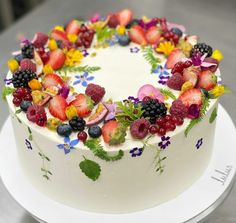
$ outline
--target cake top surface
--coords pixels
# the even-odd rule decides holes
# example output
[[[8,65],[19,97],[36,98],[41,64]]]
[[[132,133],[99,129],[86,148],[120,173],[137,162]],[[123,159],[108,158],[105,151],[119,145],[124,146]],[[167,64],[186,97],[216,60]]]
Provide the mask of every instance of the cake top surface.
[[[124,149],[136,142],[142,144],[145,138],[153,137],[153,139],[176,134],[181,131],[185,131],[186,137],[194,125],[200,121],[210,107],[220,95],[228,89],[222,84],[218,67],[223,56],[218,49],[213,50],[211,46],[201,42],[196,35],[187,35],[184,26],[167,22],[165,18],[147,18],[135,19],[132,11],[127,8],[119,12],[107,14],[104,18],[98,14],[94,15],[89,21],[81,21],[73,19],[64,26],[54,26],[48,35],[38,31],[31,41],[25,38],[21,39],[21,50],[14,52],[12,57],[8,62],[9,72],[5,80],[6,85],[2,95],[7,98],[10,107],[18,118],[32,128],[56,141],[65,141],[69,138],[77,138],[81,143],[81,147],[89,147],[89,143],[102,144],[105,149]]]

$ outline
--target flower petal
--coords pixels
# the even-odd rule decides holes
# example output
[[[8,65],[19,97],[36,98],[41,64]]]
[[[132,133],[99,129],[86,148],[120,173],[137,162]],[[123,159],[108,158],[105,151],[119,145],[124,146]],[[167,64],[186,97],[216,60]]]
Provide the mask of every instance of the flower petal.
[[[80,80],[76,80],[78,81],[74,81],[73,84],[74,85],[78,84],[82,81]]]
[[[68,137],[64,137],[64,143],[69,144],[70,144],[70,138]]]
[[[88,72],[84,72],[83,76],[84,78],[88,77],[89,73]]]
[[[79,140],[77,139],[75,139],[70,142],[70,147],[73,147],[78,144]]]
[[[68,149],[64,148],[64,153],[66,154],[70,153],[70,149]]]
[[[60,149],[64,149],[64,144],[59,144],[56,146]]]
[[[91,76],[85,79],[88,81],[90,81],[94,79],[94,76]]]
[[[87,87],[87,85],[88,85],[86,81],[83,81],[82,84],[82,86]]]

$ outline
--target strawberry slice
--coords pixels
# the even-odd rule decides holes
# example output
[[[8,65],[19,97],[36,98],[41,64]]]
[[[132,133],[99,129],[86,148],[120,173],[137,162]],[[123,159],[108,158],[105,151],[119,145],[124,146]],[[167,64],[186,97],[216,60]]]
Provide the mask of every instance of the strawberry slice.
[[[200,90],[200,89],[193,88],[193,89],[188,90],[181,94],[179,98],[186,107],[188,108],[193,104],[197,104],[195,105],[201,106],[202,102],[202,94]]]
[[[102,130],[102,134],[103,138],[106,143],[109,143],[113,134],[116,130],[118,127],[119,123],[117,121],[113,120],[109,121],[103,125]]]
[[[205,70],[207,71],[203,71],[200,73],[198,85],[199,88],[203,88],[208,91],[214,88],[217,83],[217,78],[215,74],[209,70]]]
[[[158,44],[160,40],[161,36],[161,32],[159,31],[157,27],[153,26],[151,27],[147,30],[147,31],[145,35],[146,39],[149,44]]]
[[[88,96],[87,96],[84,94],[79,94],[75,97],[76,99],[71,102],[70,105],[74,105],[76,107],[78,116],[82,118],[86,117],[90,114],[92,110],[94,105],[92,99]]]
[[[66,99],[59,95],[57,95],[55,96],[50,100],[48,109],[51,114],[52,115],[57,118],[63,121],[64,121],[68,118],[67,117],[65,112],[67,107],[67,104]]]
[[[132,26],[132,27],[129,32],[129,36],[131,40],[135,43],[142,45],[146,45],[147,43],[147,41],[145,37],[145,33],[141,26],[137,25],[136,25]]]
[[[80,32],[80,24],[78,20],[72,20],[67,24],[66,29],[66,33],[69,34],[74,34],[78,35]]]
[[[52,87],[54,86],[61,87],[66,84],[64,82],[61,78],[61,77],[56,74],[46,74],[44,78],[43,79],[42,83],[44,88],[46,88],[44,89]]]
[[[199,67],[191,66],[192,67],[185,68],[183,72],[183,78],[185,82],[188,81],[189,81],[193,84],[193,88],[197,83],[198,79],[199,74],[200,76],[200,72],[201,72]]]
[[[56,29],[52,30],[50,35],[51,37],[52,38],[56,40],[65,41],[69,41],[65,32],[58,30],[54,30]]]
[[[180,61],[184,58],[186,57],[184,53],[179,49],[174,49],[169,56],[167,60],[166,65],[168,69],[172,69],[176,63]]]
[[[120,25],[125,26],[132,20],[133,16],[133,12],[131,10],[127,9],[124,9],[118,13],[118,17],[119,23]]]
[[[54,70],[58,70],[59,69],[63,66],[66,59],[66,57],[64,53],[61,49],[57,49],[53,51],[50,53],[49,62],[48,60],[47,64],[51,65]]]

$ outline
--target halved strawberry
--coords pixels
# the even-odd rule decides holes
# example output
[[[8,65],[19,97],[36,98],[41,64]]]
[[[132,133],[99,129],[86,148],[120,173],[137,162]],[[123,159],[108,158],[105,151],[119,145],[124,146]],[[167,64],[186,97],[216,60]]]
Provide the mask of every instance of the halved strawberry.
[[[193,89],[188,90],[181,94],[179,98],[179,101],[180,99],[187,108],[188,108],[193,104],[197,104],[199,107],[202,103],[202,94],[200,90],[200,89],[193,88]]]
[[[129,36],[132,42],[133,41],[135,43],[142,45],[146,45],[147,43],[147,41],[145,37],[145,33],[141,26],[137,25],[136,25],[132,26],[132,27],[129,32]]]
[[[61,78],[61,77],[56,74],[52,74],[54,73],[50,74],[46,74],[42,81],[43,87],[46,88],[44,89],[49,88],[54,86],[61,87],[66,84],[64,82]]]
[[[167,59],[166,65],[168,69],[172,69],[177,62],[182,61],[180,60],[186,57],[184,53],[179,49],[174,49],[171,53]]]
[[[70,105],[74,105],[76,107],[78,116],[82,118],[85,117],[87,117],[91,112],[94,106],[92,99],[88,96],[87,96],[84,94],[79,94],[75,97],[75,101],[74,99],[70,104]]]
[[[68,106],[66,100],[62,96],[58,95],[55,96],[50,100],[48,109],[51,114],[52,115],[57,118],[63,121],[65,121],[67,118],[65,111],[66,111],[66,107]]]
[[[208,91],[214,88],[217,83],[217,78],[215,74],[209,70],[205,70],[207,71],[202,71],[200,74],[198,84],[197,86],[200,88],[203,88]]]
[[[157,27],[153,26],[151,27],[150,27],[147,31],[145,35],[146,39],[149,44],[158,44],[160,40],[161,36],[161,32],[160,31]]]
[[[119,23],[120,25],[125,26],[132,20],[133,16],[133,12],[131,10],[127,9],[124,9],[118,13],[118,17]]]
[[[67,34],[74,34],[78,35],[80,32],[80,24],[78,20],[72,20],[67,24],[66,29],[67,30],[65,30]]]
[[[36,32],[32,40],[33,45],[37,48],[44,47],[45,43],[46,44],[48,40],[48,35],[45,34],[41,32],[37,32],[37,34]]]
[[[189,67],[184,69],[183,72],[183,78],[185,82],[188,81],[190,81],[193,85],[193,87],[197,84],[198,78],[201,72],[199,67],[191,66]]]
[[[50,53],[49,62],[48,60],[47,64],[51,65],[54,70],[58,70],[59,69],[63,66],[66,59],[66,57],[64,53],[61,49],[57,49],[53,51]]]
[[[65,41],[69,41],[65,32],[58,30],[54,30],[56,29],[52,30],[50,35],[51,37],[52,38],[56,40]]]

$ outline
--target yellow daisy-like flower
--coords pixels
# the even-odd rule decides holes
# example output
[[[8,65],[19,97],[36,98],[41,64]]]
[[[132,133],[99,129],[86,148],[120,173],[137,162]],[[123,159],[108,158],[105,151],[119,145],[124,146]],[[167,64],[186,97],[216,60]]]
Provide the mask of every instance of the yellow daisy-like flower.
[[[70,42],[75,43],[77,41],[78,37],[78,35],[74,34],[68,34],[67,36]]]
[[[43,73],[46,74],[54,73],[54,71],[52,67],[50,66],[52,65],[46,64],[43,68]]]
[[[210,95],[211,94],[216,98],[220,96],[226,92],[225,89],[226,88],[222,85],[217,85],[210,91]]]
[[[76,65],[80,64],[81,60],[83,59],[83,55],[80,51],[73,48],[69,50],[66,54],[66,58],[65,65],[68,66],[72,66],[76,64],[78,64]]]
[[[58,30],[64,32],[65,31],[63,27],[58,25],[54,27],[54,30]]]
[[[221,61],[223,59],[223,55],[220,50],[216,49],[215,51],[214,49],[212,56],[211,57],[219,61]]]
[[[169,56],[171,52],[175,49],[175,47],[170,41],[167,41],[160,43],[158,47],[157,49],[156,47],[156,51],[159,53],[162,53],[167,56]]]
[[[118,25],[120,26],[117,27],[117,31],[119,35],[124,35],[126,33],[126,29],[125,26]]]
[[[57,43],[54,39],[50,39],[48,43],[48,46],[51,51],[56,50],[58,48]]]
[[[8,63],[8,67],[11,72],[14,72],[19,69],[19,65],[17,61],[14,59],[10,59],[9,61],[8,59],[7,65]]]

